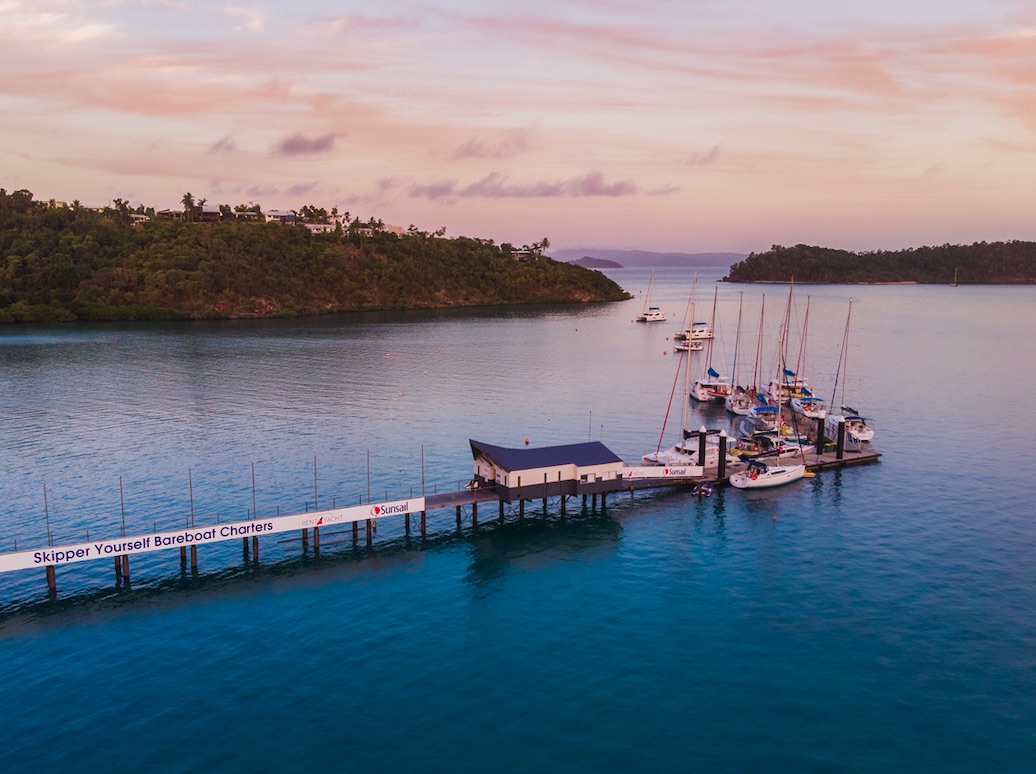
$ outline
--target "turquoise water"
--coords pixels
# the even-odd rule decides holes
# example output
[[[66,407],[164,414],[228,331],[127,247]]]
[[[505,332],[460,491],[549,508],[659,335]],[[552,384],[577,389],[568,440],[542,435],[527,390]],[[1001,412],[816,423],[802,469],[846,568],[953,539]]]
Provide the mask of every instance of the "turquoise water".
[[[1022,413],[1036,370],[1026,348],[1036,334],[1036,288],[822,287],[796,290],[798,319],[811,296],[805,374],[829,399],[849,298],[854,298],[846,400],[875,418],[882,461],[767,492],[723,491],[702,501],[679,491],[613,496],[605,509],[529,505],[524,522],[483,509],[477,530],[456,527],[453,511],[432,512],[426,541],[384,522],[371,549],[331,534],[317,559],[294,543],[265,539],[259,567],[242,565],[239,543],[200,547],[200,577],[182,576],[176,551],[132,557],[133,588],[119,588],[106,561],[59,568],[57,600],[48,600],[41,572],[0,574],[0,654],[5,670],[0,741],[5,770],[482,770],[1031,770],[1036,763],[1036,529],[1028,490],[1036,465],[1025,452],[1032,427]],[[260,516],[326,506],[453,489],[470,476],[469,437],[503,445],[566,443],[598,438],[629,462],[656,447],[677,367],[668,338],[684,313],[691,282],[687,271],[658,270],[653,297],[675,324],[633,325],[644,299],[603,307],[468,311],[252,323],[0,328],[0,548],[46,544],[46,520],[57,543],[118,535],[124,511],[128,533],[183,526],[193,504],[198,523],[249,517],[254,502]],[[715,363],[729,374],[739,291],[744,291],[742,375],[752,371],[761,294],[766,293],[765,369],[769,373],[788,288],[720,285]],[[699,277],[695,317],[708,319],[715,276]],[[620,270],[612,275],[632,293],[646,290],[647,272]],[[723,425],[723,411],[693,409],[687,424]],[[682,406],[671,410],[664,443],[676,440]]]

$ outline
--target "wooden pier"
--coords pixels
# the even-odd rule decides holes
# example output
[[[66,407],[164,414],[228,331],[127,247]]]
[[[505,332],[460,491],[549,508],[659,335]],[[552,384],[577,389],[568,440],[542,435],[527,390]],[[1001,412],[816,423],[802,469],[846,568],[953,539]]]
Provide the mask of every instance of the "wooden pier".
[[[476,477],[462,490],[384,502],[282,516],[186,527],[178,530],[97,540],[62,546],[53,544],[48,533],[48,545],[34,549],[0,553],[0,572],[44,569],[48,592],[53,597],[57,591],[57,568],[71,563],[100,559],[113,561],[116,582],[128,588],[130,577],[129,555],[167,549],[179,549],[181,571],[186,571],[189,549],[191,574],[198,574],[198,545],[241,539],[243,562],[259,564],[260,539],[286,533],[295,535],[279,542],[301,544],[301,550],[319,556],[323,529],[324,546],[348,542],[355,547],[361,542],[360,525],[364,525],[363,541],[370,548],[380,519],[403,517],[405,535],[411,534],[413,517],[420,519],[416,527],[423,539],[428,534],[427,511],[455,509],[457,529],[462,526],[467,508],[471,527],[478,527],[480,504],[496,503],[496,518],[506,518],[505,505],[517,504],[517,518],[524,518],[526,503],[541,500],[545,515],[549,500],[557,500],[560,514],[564,517],[569,498],[581,497],[584,509],[589,497],[591,508],[605,508],[608,495],[669,487],[692,486],[707,480],[715,486],[726,486],[729,475],[745,468],[748,461],[726,462],[726,437],[722,437],[720,465],[666,470],[668,475],[655,477],[650,469],[627,467],[616,457],[617,466],[583,468],[592,471],[564,481],[559,468],[557,478],[538,473],[538,483],[522,485],[522,476],[516,476],[517,486],[503,485],[482,478],[478,452],[513,453],[518,451],[472,444],[476,451]],[[881,455],[872,451],[845,451],[844,444],[826,445],[823,452],[800,455],[785,454],[765,459],[788,464],[805,464],[808,471],[817,472],[877,462]],[[599,443],[542,450],[555,452],[570,449],[600,455]],[[327,537],[343,535],[347,538],[327,541]]]

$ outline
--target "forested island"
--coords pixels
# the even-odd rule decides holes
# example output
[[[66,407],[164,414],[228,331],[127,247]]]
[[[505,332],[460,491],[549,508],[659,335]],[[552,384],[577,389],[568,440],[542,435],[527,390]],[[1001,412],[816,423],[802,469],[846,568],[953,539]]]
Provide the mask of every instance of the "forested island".
[[[737,282],[782,282],[843,284],[852,283],[914,283],[949,284],[955,281],[960,284],[1023,284],[1036,282],[1036,242],[1008,241],[906,249],[897,251],[855,252],[800,244],[793,247],[775,246],[763,253],[754,253],[732,266],[724,281]]]
[[[468,237],[449,238],[411,228],[402,234],[384,230],[380,221],[356,222],[319,231],[296,224],[230,217],[212,222],[195,222],[190,214],[203,211],[192,202],[185,202],[186,218],[165,220],[131,210],[122,200],[100,210],[35,200],[30,191],[0,192],[0,322],[38,322],[88,320],[147,320],[285,317],[355,311],[413,309],[512,304],[601,302],[627,299],[629,295],[601,273],[543,257],[546,239],[530,250]]]

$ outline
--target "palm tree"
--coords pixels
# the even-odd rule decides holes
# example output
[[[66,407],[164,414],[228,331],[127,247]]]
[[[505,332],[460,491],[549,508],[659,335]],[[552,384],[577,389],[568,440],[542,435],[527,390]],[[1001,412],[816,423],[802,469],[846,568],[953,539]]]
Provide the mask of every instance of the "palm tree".
[[[181,200],[184,206],[185,219],[189,221],[193,220],[195,201],[193,195],[189,192],[184,194]]]

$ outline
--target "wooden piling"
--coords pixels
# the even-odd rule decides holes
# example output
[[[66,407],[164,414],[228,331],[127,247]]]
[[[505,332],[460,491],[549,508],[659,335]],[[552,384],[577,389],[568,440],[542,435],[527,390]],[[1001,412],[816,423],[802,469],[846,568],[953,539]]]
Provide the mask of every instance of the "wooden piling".
[[[405,534],[409,535],[411,527],[411,519],[410,514],[408,511],[405,515]]]
[[[521,499],[519,501],[519,519],[524,519],[525,507],[525,501]]]
[[[122,572],[122,576],[124,581],[128,581],[130,577],[129,555],[124,553],[121,557]]]
[[[844,456],[846,425],[843,417],[838,424],[836,447],[836,459],[842,460]]]
[[[719,452],[717,476],[721,482],[726,476],[727,436],[725,430],[720,432],[719,437]],[[704,455],[699,460],[700,464],[704,467]]]
[[[249,562],[249,554],[248,537],[242,537],[242,560],[245,565]]]
[[[301,538],[302,536],[302,545],[303,551],[308,551],[308,537],[309,533],[308,528],[303,528]]]
[[[477,527],[478,523],[478,508],[477,501],[472,503],[472,527]]]
[[[320,534],[319,527],[313,527],[313,535],[314,553],[318,553],[320,549]]]
[[[197,573],[198,569],[197,546],[193,544],[190,547],[190,560],[191,568],[193,573]]]
[[[180,562],[181,570],[186,569],[187,561],[187,550],[186,546],[180,546]]]
[[[426,520],[427,512],[422,509],[420,519],[420,526],[421,536],[424,537],[426,536]]]
[[[252,536],[252,546],[253,562],[258,563],[259,561],[259,539],[257,535]]]
[[[499,519],[502,521],[505,517],[504,510],[504,501],[500,500],[498,504]]]
[[[825,418],[821,416],[816,418],[816,450],[818,454],[823,453],[825,442]]]
[[[119,556],[114,556],[114,569],[116,580],[122,579],[122,567],[121,560]]]
[[[45,567],[48,591],[52,592],[56,592],[57,588],[56,583],[56,573],[54,565],[49,565]]]
[[[358,525],[358,521],[352,521],[352,541],[354,546],[358,543],[359,531]]]
[[[366,519],[366,543],[369,548],[372,544],[373,530],[373,521],[370,519]]]

